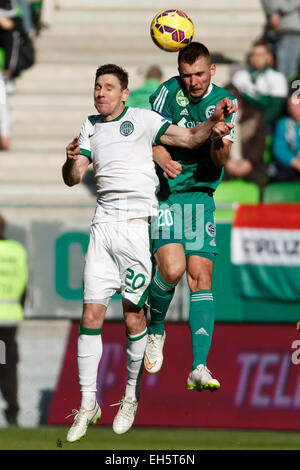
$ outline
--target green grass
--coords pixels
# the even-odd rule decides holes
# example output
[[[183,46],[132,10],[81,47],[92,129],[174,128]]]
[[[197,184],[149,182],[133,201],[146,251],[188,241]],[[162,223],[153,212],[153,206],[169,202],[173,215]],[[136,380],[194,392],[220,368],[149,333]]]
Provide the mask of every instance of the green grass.
[[[177,449],[188,450],[300,450],[300,433],[294,432],[260,431],[232,430],[197,429],[161,428],[135,428],[123,435],[115,435],[111,428],[98,426],[89,428],[87,435],[81,440],[72,444],[66,442],[67,427],[42,426],[38,428],[0,428],[0,450],[163,450],[173,450]]]

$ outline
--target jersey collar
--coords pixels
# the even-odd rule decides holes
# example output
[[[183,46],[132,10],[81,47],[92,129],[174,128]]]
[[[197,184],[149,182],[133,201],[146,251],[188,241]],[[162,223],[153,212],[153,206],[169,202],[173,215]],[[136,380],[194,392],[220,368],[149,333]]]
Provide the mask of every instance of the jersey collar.
[[[121,120],[126,113],[128,109],[128,106],[125,106],[124,110],[122,112],[119,116],[114,119],[110,121],[102,121],[102,118],[101,121],[102,123],[113,122]]]

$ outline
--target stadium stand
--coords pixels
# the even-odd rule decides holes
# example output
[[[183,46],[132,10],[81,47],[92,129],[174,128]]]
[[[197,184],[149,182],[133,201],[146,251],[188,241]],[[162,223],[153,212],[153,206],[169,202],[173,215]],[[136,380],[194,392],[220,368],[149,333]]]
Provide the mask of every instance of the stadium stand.
[[[234,210],[236,205],[241,203],[246,204],[254,204],[258,203],[260,198],[260,194],[259,187],[254,183],[244,181],[241,179],[234,179],[236,180],[225,181],[220,184],[215,193],[215,200],[217,208],[216,213],[216,217],[217,221],[221,219],[232,220],[234,215]]]
[[[130,88],[136,88],[142,84],[145,70],[152,64],[161,64],[165,78],[177,73],[176,55],[165,53],[154,46],[149,36],[149,25],[155,13],[163,8],[174,7],[174,0],[154,0],[150,3],[131,0],[124,2],[120,0],[53,0],[55,7],[50,24],[35,40],[37,62],[16,81],[16,94],[9,98],[13,116],[13,139],[9,157],[0,158],[0,189],[1,211],[6,218],[11,220],[46,219],[72,219],[90,220],[95,204],[95,197],[85,184],[69,189],[62,183],[61,172],[66,145],[78,131],[87,114],[94,113],[92,93],[94,72],[99,63],[114,62],[125,67],[130,73]],[[223,85],[229,82],[232,61],[243,62],[251,43],[262,33],[264,17],[259,0],[215,0],[207,4],[194,0],[186,0],[184,7],[195,23],[195,40],[204,42],[218,60],[215,84]],[[20,339],[22,343],[21,386],[22,426],[34,426],[44,422],[40,410],[46,414],[50,396],[56,385],[68,337],[68,322],[60,318],[43,324],[41,320],[33,320],[33,324],[24,323]],[[259,200],[259,190],[255,184],[238,180],[221,183],[216,193],[217,220],[232,220],[234,206],[239,203],[256,204]],[[240,301],[231,290],[229,270],[224,273],[223,266],[219,261],[220,271],[216,273],[224,290],[218,298],[225,318],[228,311],[237,318],[242,318]],[[220,254],[228,257],[226,266],[230,267],[228,250],[231,225],[223,223],[220,232]],[[281,357],[286,357],[286,343]],[[32,355],[33,339],[36,350]],[[51,289],[47,283],[44,292]],[[4,423],[0,413],[0,426]],[[45,307],[45,295],[42,300]],[[222,242],[227,249],[222,249]],[[239,341],[232,341],[232,346]]]
[[[2,210],[4,217],[34,217],[42,215],[40,211],[29,206],[35,204],[82,205],[81,214],[89,218],[94,207],[94,196],[84,184],[69,190],[62,182],[61,171],[66,145],[79,131],[85,116],[94,112],[92,94],[93,78],[96,67],[101,63],[114,62],[124,66],[130,73],[130,88],[136,88],[143,83],[144,72],[152,64],[162,65],[165,78],[177,73],[176,56],[159,50],[152,42],[149,35],[149,26],[154,14],[162,8],[161,0],[155,0],[151,3],[132,0],[126,2],[103,0],[100,5],[98,0],[55,0],[51,25],[35,38],[36,62],[32,68],[24,72],[16,84],[16,94],[10,97],[13,119],[11,158],[0,159],[1,180],[0,191],[1,204],[7,204]],[[222,0],[216,0],[208,5],[192,0],[187,0],[183,6],[195,23],[195,40],[203,41],[216,56],[220,55],[233,61],[242,61],[253,39],[262,33],[264,17],[259,0],[228,0],[225,5]],[[217,65],[216,84],[222,85],[228,82],[231,64],[222,62],[222,57]],[[57,216],[57,208],[44,207],[43,218]],[[78,207],[68,209],[67,217],[78,217]],[[175,6],[171,0],[166,0],[163,6],[167,8]],[[17,212],[12,204],[20,204]],[[91,208],[83,207],[90,204]]]

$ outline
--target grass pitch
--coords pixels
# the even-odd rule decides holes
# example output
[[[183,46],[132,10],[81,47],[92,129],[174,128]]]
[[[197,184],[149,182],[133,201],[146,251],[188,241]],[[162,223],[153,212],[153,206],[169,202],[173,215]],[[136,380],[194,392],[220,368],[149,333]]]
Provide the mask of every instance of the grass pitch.
[[[178,449],[185,450],[300,450],[300,433],[294,432],[260,431],[205,429],[151,428],[135,428],[123,435],[115,435],[111,427],[91,426],[84,438],[77,442],[71,444],[66,442],[67,427],[42,426],[38,428],[18,428],[12,427],[0,429],[0,450],[116,450],[174,450]]]

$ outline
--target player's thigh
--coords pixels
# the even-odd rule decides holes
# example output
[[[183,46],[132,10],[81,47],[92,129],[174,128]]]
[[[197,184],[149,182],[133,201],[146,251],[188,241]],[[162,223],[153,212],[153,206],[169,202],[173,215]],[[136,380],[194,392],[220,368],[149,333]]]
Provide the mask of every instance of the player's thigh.
[[[187,257],[195,254],[202,256],[203,253],[213,257],[217,254],[215,216],[215,205],[213,197],[206,193],[198,192],[185,195],[184,214],[184,244]]]
[[[214,263],[212,259],[205,257],[194,255],[188,257],[187,262],[187,280],[190,290],[194,292],[201,290],[212,290],[212,279],[213,267]]]
[[[111,241],[115,235],[112,233],[108,224],[93,224],[91,228],[90,239],[88,248],[85,259],[84,272],[84,304],[99,304],[107,307],[113,294],[120,289],[121,283],[118,265],[112,255],[111,246]]]
[[[184,244],[183,235],[183,209],[180,203],[174,202],[170,198],[170,200],[159,203],[158,214],[153,218],[151,226],[152,250],[154,254],[163,246],[171,244]]]
[[[148,223],[130,221],[124,226],[124,230],[120,231],[120,237],[117,250],[115,254],[119,266],[121,282],[121,294],[124,300],[129,302],[139,308],[142,308],[147,298],[152,274],[152,264],[150,246],[149,228]]]
[[[170,284],[174,284],[178,283],[184,273],[186,269],[186,259],[183,245],[179,243],[169,243],[159,247],[155,253],[154,257],[160,274],[165,281]]]

